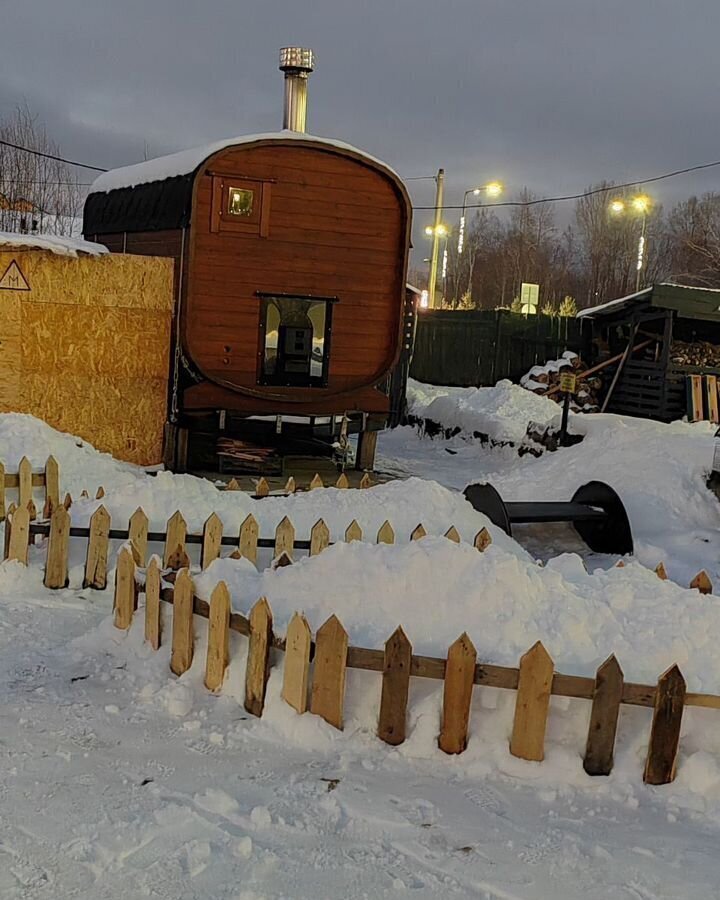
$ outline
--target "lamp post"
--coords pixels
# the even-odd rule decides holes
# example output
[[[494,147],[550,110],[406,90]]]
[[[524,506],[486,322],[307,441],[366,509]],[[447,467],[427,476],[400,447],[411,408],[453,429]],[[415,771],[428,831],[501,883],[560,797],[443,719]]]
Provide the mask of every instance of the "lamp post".
[[[489,197],[497,197],[503,192],[503,186],[500,182],[495,181],[485,184],[484,186],[472,188],[465,191],[463,198],[462,212],[460,219],[458,237],[458,244],[457,251],[459,256],[463,253],[465,225],[466,223],[466,215],[467,197],[471,194],[477,197],[484,191]]]
[[[646,231],[647,215],[651,205],[650,198],[645,195],[638,195],[630,199],[629,206],[634,213],[641,216],[641,230],[638,242],[636,265],[636,276],[635,291],[638,292],[640,288],[642,269],[644,268],[646,257]],[[617,215],[621,215],[627,210],[628,204],[623,199],[616,199],[611,202],[610,207],[611,212]]]
[[[430,268],[429,283],[428,287],[429,291],[429,308],[435,308],[435,296],[437,276],[439,241],[440,234],[438,230],[441,224],[444,186],[444,169],[440,168],[435,179],[436,183],[436,193],[434,213],[434,222],[431,232],[433,239]]]
[[[449,231],[446,225],[439,222],[436,225],[425,227],[425,235],[433,239],[430,274],[431,278],[428,288],[429,295],[428,304],[430,308],[435,308],[435,286],[434,282],[437,278],[437,263],[440,245],[440,240],[444,238],[444,247],[443,251],[441,275],[443,284],[442,295],[444,300],[447,271],[447,243]]]

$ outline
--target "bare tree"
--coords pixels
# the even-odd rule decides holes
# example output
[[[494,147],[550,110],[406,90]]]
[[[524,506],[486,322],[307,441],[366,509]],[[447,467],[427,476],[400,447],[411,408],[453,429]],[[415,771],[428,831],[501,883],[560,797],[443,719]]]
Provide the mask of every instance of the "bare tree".
[[[0,122],[0,138],[7,144],[0,144],[0,229],[7,231],[40,232],[68,235],[78,232],[78,217],[81,205],[81,188],[71,167],[57,160],[16,149],[22,147],[52,156],[60,156],[59,146],[48,137],[44,127],[25,104],[17,107],[11,115]]]

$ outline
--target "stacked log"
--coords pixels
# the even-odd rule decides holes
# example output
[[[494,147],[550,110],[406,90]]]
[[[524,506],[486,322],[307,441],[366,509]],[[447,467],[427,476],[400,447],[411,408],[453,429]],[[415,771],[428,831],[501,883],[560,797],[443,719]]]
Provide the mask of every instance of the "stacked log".
[[[720,369],[720,345],[713,344],[706,341],[685,342],[681,341],[673,341],[670,354],[672,363],[681,366],[692,366],[713,369]]]
[[[549,361],[543,366],[533,366],[520,380],[521,386],[539,396],[547,396],[558,403],[562,403],[565,395],[558,390],[562,373],[570,372],[578,376],[577,392],[571,400],[570,407],[574,412],[595,412],[599,411],[602,388],[602,380],[598,375],[583,379],[583,373],[589,369],[579,355],[571,351],[567,351],[558,359]]]

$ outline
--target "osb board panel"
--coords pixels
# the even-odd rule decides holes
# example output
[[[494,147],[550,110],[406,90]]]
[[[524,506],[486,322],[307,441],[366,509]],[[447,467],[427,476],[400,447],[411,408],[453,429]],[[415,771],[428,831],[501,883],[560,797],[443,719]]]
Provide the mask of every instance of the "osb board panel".
[[[16,292],[0,291],[0,411],[6,412],[18,408],[19,398],[20,372],[20,335],[21,305],[20,294]]]
[[[31,291],[23,293],[23,303],[52,303],[98,307],[150,309],[171,311],[173,307],[173,260],[167,258],[117,254],[95,257],[84,256],[76,258],[58,256],[43,250],[0,251],[0,275],[12,261],[16,262],[29,285]],[[0,291],[0,295],[13,292]]]
[[[112,375],[119,378],[146,378],[167,379],[171,318],[170,312],[107,307],[67,306],[53,303],[43,304],[22,302],[22,372],[37,371],[45,373],[84,375]]]
[[[162,458],[162,442],[163,428],[166,417],[166,397],[167,383],[166,379],[118,379],[111,377],[54,372],[47,374],[34,371],[23,373],[20,408],[24,411],[43,419],[57,429],[77,435],[90,442],[99,450],[109,452],[118,458],[141,465],[157,464]]]

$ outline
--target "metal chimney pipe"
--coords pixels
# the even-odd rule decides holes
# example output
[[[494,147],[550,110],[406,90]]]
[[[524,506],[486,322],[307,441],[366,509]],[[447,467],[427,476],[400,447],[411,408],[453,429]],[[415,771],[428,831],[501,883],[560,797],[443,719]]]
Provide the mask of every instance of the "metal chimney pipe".
[[[283,128],[289,130],[300,132],[306,132],[307,104],[307,85],[309,74],[314,70],[314,55],[311,49],[297,47],[288,47],[280,49],[280,60],[279,69],[285,73],[285,86]]]

